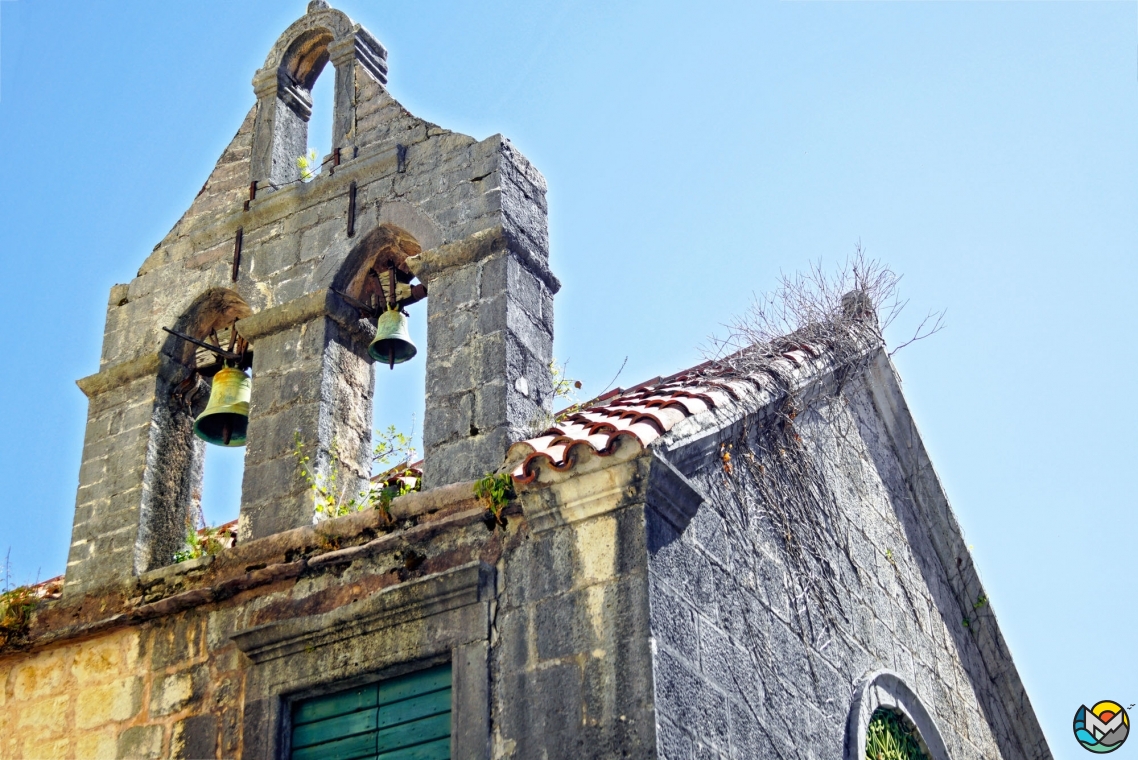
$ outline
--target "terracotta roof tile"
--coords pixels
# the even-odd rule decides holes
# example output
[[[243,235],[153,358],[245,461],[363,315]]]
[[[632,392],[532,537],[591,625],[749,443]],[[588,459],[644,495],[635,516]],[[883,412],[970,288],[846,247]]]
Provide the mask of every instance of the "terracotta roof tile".
[[[706,362],[666,378],[657,377],[627,389],[618,388],[603,394],[583,408],[562,412],[556,424],[535,437],[511,446],[510,458],[521,463],[511,472],[515,482],[530,483],[537,477],[539,465],[543,462],[555,470],[565,470],[573,465],[575,448],[582,446],[602,456],[612,453],[616,439],[622,436],[634,437],[642,447],[646,447],[686,418],[752,398],[757,390],[776,391],[783,384],[779,378],[794,374],[813,365],[827,354],[825,346],[798,341],[792,334],[763,350],[758,356],[766,368],[744,376],[732,373],[727,364]]]
[[[555,470],[564,471],[574,463],[574,449],[580,446],[602,456],[612,453],[616,439],[622,436],[635,438],[641,447],[646,447],[688,417],[722,406],[742,397],[755,384],[747,380],[710,377],[702,372],[704,364],[668,378],[657,378],[630,388],[611,391],[594,400],[590,406],[567,414],[540,435],[511,446],[511,456],[524,458],[511,474],[517,483],[528,483],[535,479],[541,462]]]

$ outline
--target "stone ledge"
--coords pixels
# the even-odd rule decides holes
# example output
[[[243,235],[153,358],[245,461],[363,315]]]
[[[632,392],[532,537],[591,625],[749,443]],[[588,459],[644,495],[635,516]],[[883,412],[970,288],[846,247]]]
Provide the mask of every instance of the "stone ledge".
[[[131,580],[90,589],[80,598],[51,601],[37,611],[27,643],[21,650],[38,648],[51,643],[91,635],[224,600],[248,589],[297,578],[306,573],[317,573],[406,544],[417,545],[447,531],[460,529],[484,520],[486,510],[473,495],[473,482],[464,482],[399,497],[391,505],[392,523],[375,509],[249,541],[204,559],[162,567]]]
[[[257,664],[290,655],[315,646],[322,646],[483,601],[492,590],[494,582],[494,569],[485,563],[476,561],[446,571],[396,585],[357,602],[344,605],[328,612],[302,618],[268,623],[239,632],[231,637],[237,646]]]
[[[180,239],[197,239],[195,250],[206,250],[231,240],[235,230],[240,226],[249,235],[288,216],[348,195],[351,182],[355,180],[361,190],[396,173],[398,166],[398,150],[394,144],[383,143],[375,148],[364,151],[355,157],[344,156],[335,171],[321,172],[312,182],[297,182],[278,187],[266,184],[258,188],[257,197],[250,201],[250,209],[244,210],[244,201],[235,202],[232,208],[213,210],[180,219],[155,247],[155,252],[171,247]],[[185,264],[188,254],[151,267],[143,266],[148,274],[174,264]]]
[[[495,254],[509,251],[518,256],[527,267],[555,294],[560,290],[560,283],[545,261],[536,257],[523,245],[516,244],[500,223],[473,234],[464,239],[439,246],[407,259],[406,264],[409,270],[429,286],[430,280],[442,272],[452,268],[464,266],[486,259]]]
[[[153,352],[103,368],[100,372],[77,380],[76,383],[88,398],[98,395],[127,384],[132,381],[150,375],[157,375],[161,364],[160,353]]]
[[[277,306],[263,310],[236,322],[238,333],[251,342],[301,324],[323,317],[329,317],[362,340],[369,341],[374,337],[374,328],[361,318],[357,310],[346,303],[340,296],[330,289],[322,289]]]
[[[329,317],[364,341],[369,342],[374,336],[374,327],[331,289],[322,289],[280,305],[264,310],[238,321],[238,332],[251,341],[323,316]],[[104,368],[95,374],[81,378],[75,382],[89,399],[146,376],[160,374],[162,363],[161,352],[151,352]]]

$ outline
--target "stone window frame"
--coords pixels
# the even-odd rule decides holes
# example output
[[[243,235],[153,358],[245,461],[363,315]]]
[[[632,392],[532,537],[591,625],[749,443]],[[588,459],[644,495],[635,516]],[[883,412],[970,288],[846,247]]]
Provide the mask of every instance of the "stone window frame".
[[[868,675],[855,690],[847,725],[846,744],[842,760],[864,760],[868,726],[874,713],[881,708],[892,710],[904,716],[916,729],[923,747],[930,760],[951,760],[946,746],[933,718],[913,691],[900,676],[890,670],[878,670]]]
[[[397,585],[325,613],[267,623],[234,633],[231,640],[253,663],[247,673],[243,716],[244,758],[287,758],[291,733],[291,705],[295,701],[393,677],[448,662],[452,665],[452,710],[451,757],[455,760],[487,760],[490,748],[489,659],[491,608],[495,585],[494,567],[478,561]]]

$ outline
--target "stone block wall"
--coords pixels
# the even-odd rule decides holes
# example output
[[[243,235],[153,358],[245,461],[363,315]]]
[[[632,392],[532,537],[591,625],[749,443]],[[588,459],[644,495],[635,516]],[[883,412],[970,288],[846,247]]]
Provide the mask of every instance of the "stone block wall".
[[[0,755],[8,758],[80,757],[85,758],[234,757],[239,749],[241,675],[235,659],[210,658],[204,618],[199,617],[156,630],[125,629],[87,641],[61,646],[13,663],[0,661]]]
[[[520,760],[539,757],[560,760],[655,757],[655,724],[653,719],[651,650],[648,634],[648,608],[644,512],[639,487],[644,461],[634,460],[582,475],[579,482],[552,486],[549,490],[524,496],[528,538],[508,555],[495,626],[493,665],[495,731],[492,756]],[[613,481],[626,485],[612,489]]]
[[[811,569],[793,559],[760,502],[743,507],[719,456],[711,455],[691,463],[688,474],[697,496],[680,520],[674,508],[650,508],[647,513],[652,634],[656,643],[655,682],[660,757],[674,760],[776,757],[862,757],[845,744],[854,691],[870,672],[893,671],[914,691],[933,718],[952,758],[1050,757],[1036,726],[1036,746],[1025,744],[1009,718],[1008,706],[992,688],[992,668],[981,652],[984,629],[998,630],[989,605],[963,610],[948,572],[931,546],[929,522],[914,503],[911,489],[864,382],[835,402],[810,408],[795,419],[795,426],[835,494],[838,519],[825,529],[832,539],[823,556],[835,573],[837,593],[821,592],[804,573],[809,570],[817,581],[825,574],[820,563]],[[735,460],[745,455],[733,431],[718,442],[733,443]],[[748,508],[754,522],[744,527],[739,518]],[[1004,668],[1013,667],[1005,651]]]
[[[136,553],[142,525],[141,509],[144,499],[144,482],[157,394],[160,385],[149,362],[137,362],[130,372],[123,372],[113,385],[90,383],[85,389],[91,398],[76,500],[72,543],[68,554],[68,569],[81,568],[84,587],[115,581],[123,573],[136,573]]]
[[[758,511],[741,531],[739,503],[719,447],[756,421],[720,408],[692,418],[684,434],[647,451],[625,437],[600,456],[578,448],[573,467],[561,472],[543,467],[496,524],[467,481],[401,497],[392,504],[393,522],[374,510],[249,540],[212,557],[148,571],[123,582],[98,598],[66,596],[40,607],[22,651],[0,652],[0,753],[11,758],[92,754],[119,757],[279,757],[292,700],[449,661],[454,671],[452,749],[457,759],[704,758],[861,758],[847,730],[863,724],[861,685],[885,671],[908,687],[951,758],[1051,758],[988,604],[975,608],[967,600],[979,587],[961,547],[961,562],[945,563],[941,551],[960,540],[945,504],[931,507],[897,450],[898,431],[881,407],[890,397],[869,371],[834,403],[812,400],[794,419],[795,428],[835,497],[822,558],[833,572],[833,588],[818,588]]]
[[[434,296],[428,299],[428,363],[424,428],[425,465],[424,488],[479,477],[498,468],[508,446],[546,425],[551,418],[553,395],[551,371],[553,331],[552,288],[510,248],[505,233],[494,239],[479,239],[478,247],[454,246],[450,264],[427,280]]]
[[[335,292],[348,293],[387,250],[382,247],[392,236],[411,243],[405,272],[429,287],[427,303],[410,305],[411,319],[428,319],[425,459],[427,487],[479,476],[500,466],[507,447],[551,410],[552,297],[560,285],[549,270],[544,178],[500,134],[481,141],[442,129],[410,114],[386,92],[386,51],[364,28],[320,2],[280,37],[254,82],[258,100],[189,209],[143,263],[135,279],[112,289],[99,372],[80,382],[91,404],[65,593],[77,595],[169,562],[188,521],[196,517],[202,453],[184,437],[187,409],[172,410],[185,395],[185,357],[170,363],[180,349],[161,328],[184,324],[208,293],[228,303],[225,313],[194,321],[201,334],[236,325],[253,346],[252,403],[239,535],[244,540],[310,524],[316,518],[291,454],[297,432],[313,462],[325,473],[334,465],[357,486],[369,475],[373,376],[366,350],[372,330]],[[320,73],[296,51],[325,38],[336,81],[335,136],[340,158],[310,182],[295,182],[288,168],[304,113],[302,91]],[[130,408],[120,447],[108,448],[105,433]],[[292,125],[278,134],[279,118]]]
[[[369,464],[371,435],[374,368],[364,357],[375,328],[361,319],[333,293],[325,291],[291,302],[294,308],[270,309],[238,322],[238,329],[257,345],[256,380],[253,384],[238,539],[259,538],[313,522],[313,494],[299,471],[295,452],[298,441],[312,461],[312,466],[326,472],[334,464],[338,473],[338,484],[349,494],[359,494],[371,474]]]
[[[220,554],[144,573],[95,603],[72,597],[46,603],[38,612],[25,651],[0,652],[0,756],[14,760],[46,757],[169,758],[274,758],[282,756],[290,700],[447,661],[453,668],[452,756],[459,760],[656,757],[651,646],[648,629],[648,574],[642,483],[645,461],[631,449],[574,479],[523,496],[524,507],[507,509],[505,527],[489,521],[469,482],[400,497],[393,503],[394,525],[377,512],[362,513],[245,542]]]

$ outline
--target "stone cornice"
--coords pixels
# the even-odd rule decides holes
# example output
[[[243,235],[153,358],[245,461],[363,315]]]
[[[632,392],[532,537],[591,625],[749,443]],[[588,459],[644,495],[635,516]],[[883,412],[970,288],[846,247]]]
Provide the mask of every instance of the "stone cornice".
[[[157,352],[152,352],[104,368],[97,373],[77,380],[76,383],[89,399],[113,389],[120,387],[145,376],[156,376],[161,366],[161,355]]]
[[[422,281],[429,284],[432,278],[444,271],[478,262],[501,252],[511,251],[555,294],[560,290],[560,283],[545,261],[533,255],[526,246],[514,244],[502,225],[498,224],[473,234],[462,240],[444,244],[406,260],[407,268]]]
[[[453,609],[487,601],[492,592],[494,580],[494,569],[486,563],[475,561],[455,568],[388,588],[360,601],[347,604],[327,612],[302,618],[271,622],[239,632],[231,637],[238,648],[257,663],[292,655],[305,650],[436,615]]]
[[[336,292],[329,289],[322,289],[277,306],[266,309],[238,321],[235,326],[239,334],[254,343],[258,339],[322,317],[331,318],[359,339],[368,342],[374,337],[374,327],[366,320],[361,318],[357,310],[346,303]]]
[[[194,250],[201,251],[231,239],[239,226],[247,236],[258,229],[277,222],[291,215],[340,196],[347,197],[353,179],[360,189],[395,174],[398,168],[398,145],[384,145],[375,150],[362,152],[358,157],[343,156],[341,165],[332,173],[323,172],[310,182],[298,182],[278,188],[262,185],[247,211],[240,205],[235,204],[232,210],[214,212],[179,221],[156,248],[169,247],[176,239],[190,238],[195,240]],[[147,267],[145,261],[140,271],[148,273],[184,260],[179,259],[154,267]]]
[[[390,506],[391,518],[398,524],[412,526],[395,530],[379,510],[370,510],[253,540],[198,560],[166,566],[124,581],[87,590],[82,596],[49,601],[37,610],[28,638],[21,646],[0,652],[0,658],[12,651],[24,651],[140,623],[205,605],[219,603],[247,590],[312,574],[334,571],[337,567],[404,546],[428,546],[436,536],[483,522],[486,510],[473,495],[473,482],[463,482],[397,497]],[[520,510],[510,506],[506,514],[517,515]]]

